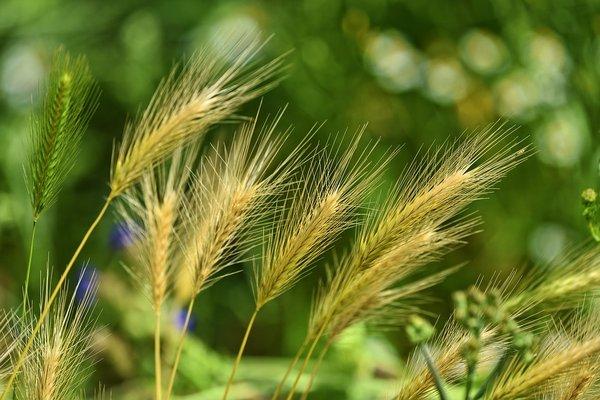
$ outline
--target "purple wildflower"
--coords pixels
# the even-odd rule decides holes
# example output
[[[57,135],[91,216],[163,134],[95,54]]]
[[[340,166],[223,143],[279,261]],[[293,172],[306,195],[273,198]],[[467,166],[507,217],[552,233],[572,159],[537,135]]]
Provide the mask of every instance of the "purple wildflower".
[[[174,316],[173,320],[175,327],[179,330],[183,330],[185,324],[187,313],[187,308],[179,308],[176,312]],[[196,320],[195,315],[191,314],[187,329],[188,332],[194,331],[196,327]]]
[[[92,265],[86,265],[79,268],[77,272],[77,283],[74,294],[76,299],[79,303],[90,303],[95,299],[97,286],[97,268]]]
[[[132,224],[128,224],[124,222],[120,222],[113,225],[109,237],[109,245],[113,250],[118,251],[128,247],[134,243],[135,237],[135,228]]]

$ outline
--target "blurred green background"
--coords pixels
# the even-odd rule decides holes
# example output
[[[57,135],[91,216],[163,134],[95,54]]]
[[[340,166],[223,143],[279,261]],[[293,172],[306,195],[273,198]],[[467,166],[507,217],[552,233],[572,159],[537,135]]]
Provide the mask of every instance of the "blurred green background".
[[[294,124],[293,141],[303,136],[315,122],[327,121],[314,140],[325,141],[330,134],[347,130],[349,135],[368,121],[368,137],[379,140],[382,152],[390,147],[404,146],[384,177],[392,183],[419,148],[457,137],[462,132],[501,119],[520,126],[514,135],[535,146],[537,152],[499,185],[499,191],[472,207],[483,217],[483,231],[472,236],[468,244],[444,259],[442,266],[468,261],[467,267],[430,293],[437,300],[430,309],[446,314],[451,292],[480,276],[548,262],[569,248],[589,239],[579,197],[580,190],[598,183],[600,96],[600,2],[595,0],[512,1],[312,0],[284,1],[1,0],[0,9],[0,303],[14,306],[20,297],[31,223],[22,170],[26,155],[28,119],[40,80],[47,71],[53,50],[62,43],[71,53],[87,55],[102,91],[100,105],[85,136],[81,154],[56,205],[41,220],[34,266],[33,287],[47,263],[59,270],[65,264],[106,194],[112,144],[120,137],[125,121],[147,102],[160,79],[174,63],[202,46],[219,46],[218,30],[235,27],[244,35],[274,35],[263,51],[267,58],[292,49],[288,79],[263,99],[262,115],[271,114],[288,104],[282,126]],[[100,271],[96,371],[89,381],[92,388],[101,380],[121,399],[150,399],[152,371],[151,322],[144,300],[122,271],[120,260],[127,260],[127,247],[112,216],[97,230],[81,258]],[[216,284],[199,298],[195,326],[182,363],[178,391],[194,399],[218,398],[252,306],[247,276],[239,273]],[[390,392],[407,350],[401,332],[374,333],[360,326],[345,336],[330,355],[316,386],[315,398],[368,399]],[[274,386],[303,337],[313,288],[322,268],[317,267],[315,274],[266,309],[258,321],[241,368],[235,394],[242,398],[260,398],[261,388]],[[180,317],[176,304],[168,318],[167,344],[176,336]],[[242,114],[254,115],[259,101],[245,107]],[[216,130],[228,132],[234,128],[227,125]]]

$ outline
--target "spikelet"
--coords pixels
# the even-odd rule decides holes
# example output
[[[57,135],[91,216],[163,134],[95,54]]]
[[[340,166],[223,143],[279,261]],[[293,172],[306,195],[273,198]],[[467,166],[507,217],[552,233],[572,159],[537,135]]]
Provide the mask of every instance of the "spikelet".
[[[451,321],[445,325],[439,337],[432,345],[432,357],[441,376],[449,380],[458,378],[464,371],[462,351],[470,336],[462,330],[455,322]],[[429,369],[419,355],[415,353],[407,362],[408,368],[403,377],[403,383],[395,398],[399,400],[415,400],[428,399],[435,391],[434,381]],[[498,359],[497,354],[505,345],[504,340],[490,341],[496,335],[490,330],[484,330],[481,337],[483,346],[480,356],[480,366],[484,368]]]
[[[364,129],[357,134],[349,149],[337,161],[335,155],[326,155],[309,167],[309,175],[303,178],[304,184],[300,191],[293,199],[289,210],[276,219],[276,227],[273,235],[269,239],[263,259],[259,267],[255,269],[254,290],[256,305],[258,309],[290,288],[304,275],[309,267],[329,246],[344,229],[351,225],[351,215],[361,204],[376,178],[388,162],[388,158],[384,158],[375,164],[377,168],[372,168],[367,160],[373,150],[373,146],[368,146],[355,158]]]
[[[18,350],[18,343],[22,340],[23,332],[19,329],[22,322],[22,319],[10,312],[1,311],[0,314],[0,379],[4,379],[10,371],[11,358],[14,354],[15,350]]]
[[[97,105],[98,90],[84,56],[72,57],[61,48],[54,55],[50,74],[46,84],[40,109],[32,116],[30,133],[31,151],[28,157],[28,165],[26,176],[33,212],[34,222],[38,219],[42,211],[53,204],[68,173],[74,165],[80,142],[89,120]]]
[[[159,86],[145,111],[139,117],[136,121],[126,126],[123,140],[114,158],[110,182],[111,196],[115,197],[121,193],[143,174],[146,169],[152,167],[163,160],[176,149],[202,136],[209,127],[231,116],[240,105],[260,95],[270,89],[278,81],[278,74],[282,67],[283,57],[277,58],[258,68],[252,69],[253,58],[262,46],[257,40],[237,39],[231,46],[225,55],[216,54],[214,50],[204,49],[193,56],[185,65],[175,68]],[[229,65],[226,60],[231,58],[235,60]]]
[[[405,280],[418,271],[421,266],[438,258],[465,238],[477,223],[477,219],[465,218],[452,221],[468,204],[489,192],[492,186],[513,167],[524,159],[526,149],[516,150],[518,143],[513,141],[507,145],[496,149],[500,141],[512,133],[512,129],[494,125],[465,139],[463,143],[433,152],[425,163],[415,160],[407,170],[399,185],[398,193],[393,193],[381,211],[372,215],[359,234],[354,246],[343,255],[318,292],[314,304],[309,325],[309,336],[318,336],[320,332],[335,336],[352,324],[373,316],[385,316],[387,307],[394,302],[387,295],[397,283]]]
[[[265,202],[281,190],[283,183],[289,172],[288,167],[295,164],[293,154],[280,163],[276,168],[270,169],[286,135],[276,135],[277,124],[281,117],[280,113],[272,123],[266,123],[260,132],[256,132],[256,119],[251,123],[244,124],[234,138],[234,143],[228,148],[216,147],[202,159],[198,174],[195,178],[185,217],[186,227],[183,239],[182,259],[179,264],[184,267],[182,272],[192,279],[194,296],[212,283],[222,269],[239,260],[240,255],[255,245],[255,238],[247,234],[251,228],[261,224],[265,215]]]
[[[542,396],[543,400],[588,400],[597,399],[599,394],[597,389],[598,375],[598,370],[600,366],[595,360],[584,362],[577,368],[566,373],[553,385],[548,385],[547,393]]]
[[[566,375],[583,371],[581,367],[591,363],[597,365],[600,352],[600,336],[598,330],[599,319],[597,315],[582,317],[572,323],[572,328],[568,330],[561,328],[558,334],[551,334],[547,336],[545,343],[534,360],[526,366],[517,357],[508,364],[492,389],[486,396],[486,400],[505,400],[537,395],[542,395],[550,392]]]
[[[22,372],[17,379],[16,391],[18,398],[46,400],[60,400],[78,398],[89,371],[85,364],[89,356],[91,335],[89,334],[90,322],[88,314],[91,303],[95,294],[95,282],[86,291],[85,296],[78,305],[74,296],[69,299],[65,293],[61,293],[59,300],[53,307],[39,334],[35,339],[35,343],[23,366]],[[25,329],[30,329],[34,325],[25,321]],[[46,302],[50,287],[46,287],[44,297]]]
[[[534,271],[524,278],[523,283],[505,302],[506,309],[517,313],[523,313],[533,308],[543,307],[546,311],[550,309],[563,309],[579,305],[584,297],[596,296],[600,287],[600,246],[596,245],[583,250],[575,250],[571,253],[555,261],[556,266],[542,271]]]
[[[168,292],[170,277],[174,265],[174,255],[178,248],[178,233],[183,222],[182,218],[187,186],[198,151],[198,146],[194,145],[185,149],[178,149],[174,154],[168,166],[164,165],[156,172],[152,170],[145,172],[139,184],[130,189],[123,197],[118,209],[123,220],[135,238],[136,268],[131,269],[135,278],[147,292],[155,311],[159,310]]]

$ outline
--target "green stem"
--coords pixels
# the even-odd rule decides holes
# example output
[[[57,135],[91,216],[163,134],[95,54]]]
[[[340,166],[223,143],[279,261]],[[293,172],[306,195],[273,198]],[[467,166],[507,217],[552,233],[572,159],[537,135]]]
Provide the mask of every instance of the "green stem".
[[[478,390],[472,400],[478,400],[482,398],[485,394],[489,388],[501,373],[503,369],[505,364],[509,357],[509,351],[505,351],[501,358],[495,366],[494,368],[487,378]]]
[[[84,235],[81,241],[59,279],[50,296],[45,304],[27,342],[19,354],[13,367],[9,377],[0,396],[0,400],[5,400],[12,387],[13,384],[35,340],[53,304],[84,246],[87,242],[92,233],[103,217],[114,197],[111,193],[96,217]]]
[[[155,370],[155,396],[156,400],[162,400],[162,383],[161,360],[161,339],[160,335],[161,329],[161,314],[160,309],[156,311],[155,318],[154,346]]]
[[[289,364],[287,369],[283,377],[279,383],[271,399],[274,400],[278,399],[280,393],[283,386],[287,380],[291,372],[298,362],[308,343],[308,339],[307,341],[306,338],[300,347],[297,352],[291,363]]]
[[[320,330],[313,340],[308,352],[304,359],[303,363],[289,392],[285,400],[291,400],[295,393],[296,388],[303,373],[309,361],[312,356],[317,345],[325,330],[326,324],[324,324]]]
[[[169,400],[171,395],[175,380],[180,358],[187,333],[195,300],[193,296],[188,305],[186,316],[177,347],[176,354],[173,365],[171,371],[166,396],[166,400]]]
[[[230,375],[223,395],[221,400],[226,400],[231,386],[233,382],[237,369],[239,365],[252,328],[260,308],[256,308],[249,321],[242,341],[239,350]]]
[[[433,378],[435,386],[441,400],[448,400],[448,397],[444,388],[442,378],[437,368],[429,350],[427,344],[423,344],[420,348],[426,362],[428,368]]]
[[[27,306],[28,298],[29,282],[30,278],[32,261],[34,248],[36,230],[37,222],[37,217],[33,221],[29,252],[27,268],[25,281],[24,285],[23,304],[23,316],[25,315]]]
[[[472,396],[470,396],[475,374],[475,370],[476,364],[474,363],[467,363],[467,371],[465,389],[465,400],[470,400]]]
[[[318,371],[325,355],[333,342],[332,340],[328,340],[324,347],[321,351],[318,359],[312,370],[308,384],[304,391],[303,396],[302,394],[301,400],[306,400],[311,389],[315,378]]]

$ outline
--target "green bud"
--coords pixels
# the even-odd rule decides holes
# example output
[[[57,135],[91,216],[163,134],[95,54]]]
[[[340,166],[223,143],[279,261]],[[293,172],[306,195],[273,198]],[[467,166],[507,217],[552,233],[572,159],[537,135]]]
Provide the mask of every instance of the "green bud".
[[[581,194],[581,198],[584,205],[588,205],[595,202],[597,198],[597,193],[594,189],[590,188],[586,188]]]
[[[409,323],[406,328],[406,332],[411,343],[417,345],[427,341],[432,337],[435,332],[435,328],[426,320],[416,315],[412,315],[409,320]]]

